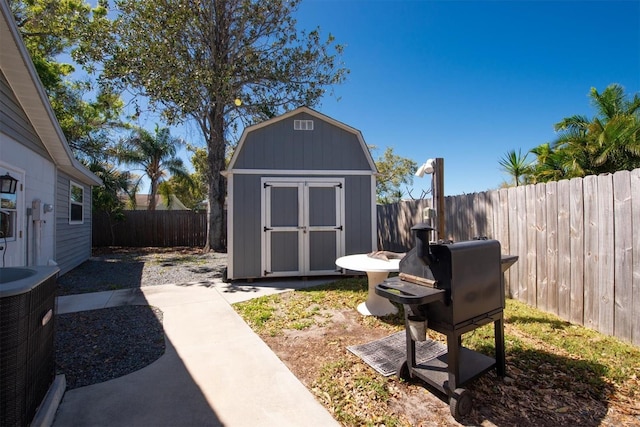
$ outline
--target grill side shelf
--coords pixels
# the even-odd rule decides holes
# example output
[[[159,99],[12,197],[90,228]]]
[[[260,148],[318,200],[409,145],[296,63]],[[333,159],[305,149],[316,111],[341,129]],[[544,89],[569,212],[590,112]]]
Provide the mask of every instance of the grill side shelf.
[[[382,283],[376,285],[375,292],[379,295],[397,303],[412,305],[420,305],[427,304],[438,301],[444,302],[446,290],[433,288],[404,281],[396,278],[386,280]]]

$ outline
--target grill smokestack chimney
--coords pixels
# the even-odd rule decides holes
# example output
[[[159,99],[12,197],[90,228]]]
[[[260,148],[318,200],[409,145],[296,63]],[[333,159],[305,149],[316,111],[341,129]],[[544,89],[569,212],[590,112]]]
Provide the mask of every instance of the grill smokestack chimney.
[[[436,259],[432,253],[430,247],[430,242],[429,238],[431,232],[436,230],[425,223],[419,223],[411,228],[415,235],[415,239],[416,253],[417,257],[421,260],[424,265],[430,266],[436,262]]]

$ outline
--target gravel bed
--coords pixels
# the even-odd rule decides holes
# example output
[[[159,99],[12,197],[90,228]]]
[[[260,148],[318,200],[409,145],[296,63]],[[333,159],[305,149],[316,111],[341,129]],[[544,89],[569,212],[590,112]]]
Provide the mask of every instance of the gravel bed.
[[[131,373],[148,365],[159,358],[165,352],[165,337],[162,325],[163,313],[158,308],[150,306],[123,306],[112,308],[57,315],[55,331],[55,351],[56,371],[65,375],[68,389],[99,383]],[[226,265],[226,253],[205,253],[195,248],[108,248],[94,253],[93,257],[75,269],[57,279],[57,296],[168,284],[179,284],[209,281],[222,278]]]
[[[110,248],[95,252],[91,258],[73,270],[58,278],[57,285],[57,296],[66,295],[168,284],[180,284],[192,282],[206,282],[215,279],[222,279],[225,271],[227,258],[226,253],[206,252],[196,248]]]
[[[158,359],[165,352],[165,337],[162,324],[162,311],[155,307],[147,306],[123,306],[113,308],[70,313],[56,316],[55,349],[56,371],[65,375],[68,390],[109,380],[128,374],[144,367]]]

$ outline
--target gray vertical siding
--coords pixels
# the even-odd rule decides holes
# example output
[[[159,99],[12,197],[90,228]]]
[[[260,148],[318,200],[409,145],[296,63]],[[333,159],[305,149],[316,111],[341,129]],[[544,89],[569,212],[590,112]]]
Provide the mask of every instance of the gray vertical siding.
[[[0,123],[2,123],[2,127],[1,131],[20,143],[34,151],[45,158],[50,159],[49,155],[36,132],[25,113],[22,109],[4,74],[0,71]]]
[[[248,133],[234,165],[236,169],[310,170],[364,170],[369,171],[370,167],[356,134],[352,133],[305,113],[301,113]],[[294,120],[314,120],[314,131],[294,131]]]
[[[241,278],[261,277],[261,205],[261,198],[260,175],[234,175],[233,216],[233,263],[234,277]]]
[[[69,271],[88,259],[91,255],[91,231],[92,223],[91,202],[92,198],[91,187],[77,181],[73,180],[76,184],[84,186],[84,220],[83,224],[69,224],[69,197],[70,177],[58,171],[56,190],[55,215],[55,259],[59,266],[61,275]]]
[[[372,204],[371,195],[371,176],[345,176],[345,254],[367,253],[371,251],[373,246],[371,209]]]

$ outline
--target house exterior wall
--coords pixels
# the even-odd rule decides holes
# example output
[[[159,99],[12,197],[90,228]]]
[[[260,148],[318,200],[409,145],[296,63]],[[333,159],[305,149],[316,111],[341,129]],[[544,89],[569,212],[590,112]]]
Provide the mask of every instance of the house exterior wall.
[[[91,186],[75,181],[84,188],[84,224],[69,224],[69,189],[70,177],[59,172],[7,83],[6,78],[1,74],[0,83],[0,168],[3,174],[7,171],[14,177],[20,177],[19,188],[18,233],[22,235],[12,244],[8,244],[5,259],[5,266],[46,265],[51,259],[60,266],[60,274],[64,274],[90,257],[91,251]],[[34,201],[39,201],[40,222],[34,221],[35,217]],[[44,213],[43,204],[53,204],[54,212]],[[32,216],[27,217],[27,209],[31,209]]]
[[[344,179],[344,254],[364,253],[372,251],[375,246],[375,217],[372,213],[375,180],[372,176],[373,172],[358,135],[308,113],[302,112],[248,132],[228,176],[230,217],[229,222],[230,278],[235,279],[263,277],[261,247],[263,231],[261,227],[262,193],[261,179],[265,177],[272,178],[298,178],[302,181],[309,177],[333,179],[338,178]],[[294,130],[294,120],[314,120],[314,131]]]
[[[6,266],[44,265],[51,259],[55,259],[54,244],[54,221],[47,221],[47,213],[42,216],[43,221],[35,227],[31,217],[27,217],[27,209],[32,207],[34,201],[38,200],[42,203],[54,203],[56,168],[26,116],[20,107],[3,74],[0,80],[0,145],[0,173],[8,173],[19,179],[17,195],[17,235],[14,241],[8,242],[4,260]]]
[[[1,131],[9,137],[43,157],[49,157],[48,154],[36,132],[21,107],[8,83],[4,74],[0,70],[0,123],[2,124]]]
[[[88,259],[91,255],[92,199],[91,187],[85,184],[73,180],[68,176],[62,173],[58,173],[57,180],[56,201],[54,205],[56,236],[55,244],[56,252],[56,261],[60,269],[60,275],[64,274]],[[69,211],[70,187],[72,180],[73,183],[83,187],[83,222],[80,224],[71,224]]]

